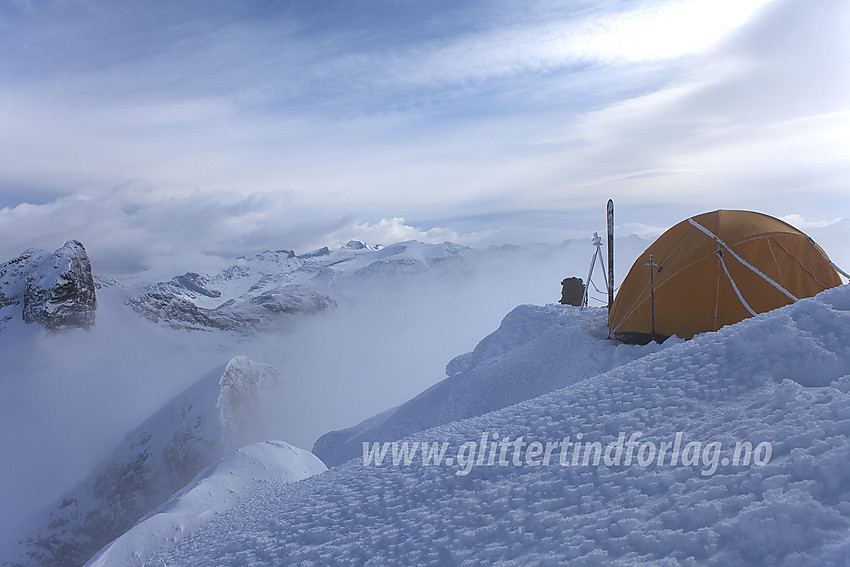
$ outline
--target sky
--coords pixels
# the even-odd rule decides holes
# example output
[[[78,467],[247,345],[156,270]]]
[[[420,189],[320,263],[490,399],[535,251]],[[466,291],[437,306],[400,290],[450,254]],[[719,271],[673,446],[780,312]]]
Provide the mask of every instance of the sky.
[[[72,237],[86,244],[96,270],[127,277],[164,267],[177,273],[215,268],[227,258],[268,248],[304,251],[357,239],[384,244],[409,239],[483,246],[502,243],[557,242],[603,229],[606,199],[616,201],[619,233],[655,234],[689,216],[718,208],[757,210],[796,221],[800,228],[829,225],[850,215],[850,4],[843,0],[543,0],[521,3],[502,0],[203,1],[9,0],[0,3],[0,228],[0,260],[10,259],[31,246],[53,250]]]

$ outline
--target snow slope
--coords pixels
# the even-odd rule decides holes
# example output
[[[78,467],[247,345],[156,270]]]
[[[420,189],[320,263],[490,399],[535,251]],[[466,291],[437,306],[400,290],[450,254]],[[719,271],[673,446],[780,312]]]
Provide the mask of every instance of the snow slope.
[[[663,348],[655,342],[645,346],[627,345],[605,340],[607,336],[607,311],[599,308],[582,309],[570,306],[550,305],[544,306],[524,305],[516,308],[503,319],[499,328],[480,342],[473,351],[454,358],[446,367],[448,377],[407,402],[368,419],[353,427],[324,434],[314,445],[313,452],[331,467],[362,454],[362,442],[391,441],[428,428],[493,411],[540,395],[588,377],[594,376]]]
[[[266,441],[245,446],[203,470],[185,487],[102,550],[86,564],[94,567],[120,565],[124,567],[149,565],[150,556],[156,554],[162,547],[176,543],[190,534],[207,521],[225,512],[247,498],[265,482],[274,479],[278,482],[293,482],[327,470],[320,460],[310,453],[279,441]]]
[[[239,565],[330,564],[389,565],[432,564],[571,565],[846,565],[850,550],[850,288],[846,284],[795,304],[677,344],[550,393],[497,411],[414,434],[408,440],[449,442],[448,456],[486,434],[527,441],[560,441],[568,436],[610,445],[623,433],[660,446],[680,433],[687,443],[699,442],[686,465],[686,449],[676,467],[666,461],[598,466],[529,460],[506,466],[481,464],[465,474],[455,465],[366,465],[357,459],[295,484],[272,480],[247,500],[202,526],[194,534],[156,555],[149,565]],[[770,443],[770,458],[748,466],[725,463],[735,442]],[[517,365],[515,383],[531,378]],[[569,373],[569,359],[552,360]],[[708,452],[714,441],[723,444]]]
[[[31,530],[26,540],[16,547],[11,564],[48,566],[81,565],[105,544],[130,528],[135,522],[189,482],[201,470],[240,446],[278,436],[273,427],[273,413],[281,409],[269,407],[274,392],[285,387],[284,381],[273,367],[237,356],[204,376],[125,437],[122,443],[84,480],[61,497]],[[262,457],[250,452],[244,458]],[[228,485],[217,483],[223,491]],[[243,470],[251,473],[252,467]]]

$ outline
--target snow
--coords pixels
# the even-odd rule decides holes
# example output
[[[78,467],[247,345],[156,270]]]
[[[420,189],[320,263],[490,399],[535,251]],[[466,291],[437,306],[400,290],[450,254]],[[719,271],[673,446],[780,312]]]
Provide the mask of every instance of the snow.
[[[256,304],[259,296],[287,295],[289,289],[327,293],[341,286],[352,287],[376,277],[384,277],[407,273],[417,273],[445,265],[455,258],[481,256],[482,252],[448,243],[436,245],[410,241],[384,247],[351,242],[333,251],[326,248],[300,255],[291,250],[264,251],[253,256],[237,258],[235,265],[212,274],[189,273],[177,276],[170,281],[138,286],[137,293],[154,291],[171,293],[201,308],[210,309]]]
[[[850,288],[843,285],[818,296],[670,346],[543,395],[499,410],[414,434],[407,441],[448,442],[452,450],[496,431],[504,438],[546,441],[578,436],[605,444],[616,442],[620,433],[640,432],[640,440],[660,444],[680,434],[688,441],[723,444],[715,457],[728,457],[735,442],[770,443],[770,458],[759,465],[717,464],[713,472],[706,462],[618,465],[476,466],[463,475],[457,466],[366,464],[357,459],[295,484],[272,478],[253,495],[150,558],[148,565],[416,564],[585,565],[846,565],[850,552],[850,373]],[[512,384],[531,379],[540,366],[534,360],[540,352],[523,350],[527,344],[496,347],[496,359],[513,356],[528,363],[528,371],[516,363]],[[554,360],[564,372],[570,372],[569,355]],[[559,326],[546,329],[556,347]],[[566,325],[582,325],[577,317]],[[535,326],[531,309],[528,327]]]
[[[44,250],[28,249],[17,258],[0,264],[0,333],[14,318],[21,317],[28,323],[38,323],[52,329],[82,327],[88,327],[93,324],[96,305],[95,289],[88,257],[81,243],[77,241],[69,241],[52,254]]]
[[[150,565],[150,558],[165,547],[173,545],[197,530],[199,526],[232,508],[273,478],[277,482],[294,482],[325,471],[326,467],[313,454],[280,441],[266,441],[245,446],[203,470],[185,487],[102,550],[86,564],[90,567],[120,565],[124,567]]]
[[[45,250],[27,249],[17,258],[0,264],[0,331],[1,333],[7,324],[21,318],[23,303],[28,276],[32,273],[37,281],[50,277],[54,270],[48,270],[48,263],[52,263],[52,254]]]
[[[281,395],[274,391],[284,388],[284,381],[277,369],[272,366],[253,361],[244,356],[234,357],[228,364],[220,380],[220,392],[217,403],[219,410],[219,419],[227,445],[237,447],[257,439],[273,430],[275,420],[274,414],[281,411],[281,407],[276,407],[269,402],[279,400]]]
[[[559,247],[541,245],[507,246],[475,249],[447,242],[436,244],[407,241],[385,246],[350,243],[334,250],[324,249],[300,255],[290,250],[265,251],[250,257],[237,258],[234,265],[214,273],[204,274],[188,272],[166,281],[134,285],[132,304],[137,312],[153,321],[191,330],[229,329],[249,334],[281,324],[280,313],[312,313],[383,290],[415,281],[422,286],[432,286],[438,278],[456,281],[459,287],[472,280],[475,272],[490,271],[511,277],[518,264],[533,261],[551,265],[554,256],[569,257],[568,265],[585,264],[586,242],[570,241]],[[646,243],[623,238],[623,270]],[[553,278],[552,295],[557,297],[559,279]]]

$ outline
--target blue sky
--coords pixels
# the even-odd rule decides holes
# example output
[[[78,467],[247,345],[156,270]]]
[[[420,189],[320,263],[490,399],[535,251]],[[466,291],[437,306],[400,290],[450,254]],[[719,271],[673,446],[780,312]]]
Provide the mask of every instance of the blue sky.
[[[198,270],[219,257],[267,248],[309,249],[357,238],[382,243],[410,238],[478,245],[562,240],[600,230],[606,199],[616,199],[620,232],[656,232],[690,215],[719,208],[746,208],[794,218],[801,225],[846,217],[850,199],[850,5],[841,0],[716,0],[469,2],[388,0],[257,2],[195,1],[13,0],[0,3],[0,221],[0,258],[6,259],[33,245],[54,249],[71,237],[83,240],[99,269],[129,273],[163,264]]]

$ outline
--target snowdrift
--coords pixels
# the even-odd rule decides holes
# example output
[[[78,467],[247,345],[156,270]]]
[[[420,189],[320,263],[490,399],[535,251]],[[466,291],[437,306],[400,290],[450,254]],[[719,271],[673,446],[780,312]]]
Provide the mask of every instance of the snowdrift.
[[[402,564],[609,565],[845,565],[850,554],[850,372],[850,288],[843,286],[795,304],[677,344],[550,393],[497,411],[417,433],[406,441],[449,443],[447,454],[485,435],[539,442],[583,439],[611,446],[624,433],[658,446],[679,436],[689,443],[721,443],[714,471],[703,462],[599,465],[552,462],[547,466],[482,464],[463,474],[455,464],[365,464],[357,459],[295,484],[270,480],[261,490],[151,560],[151,564],[207,565],[212,564],[266,565],[348,563],[370,565]],[[738,441],[771,447],[768,460],[730,465],[731,449]],[[569,360],[553,357],[552,362],[569,374]]]

